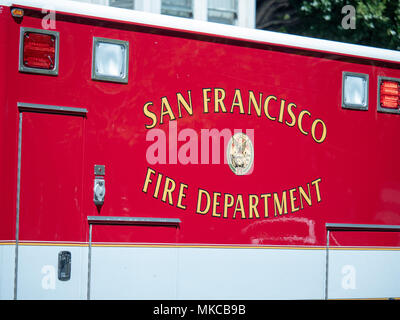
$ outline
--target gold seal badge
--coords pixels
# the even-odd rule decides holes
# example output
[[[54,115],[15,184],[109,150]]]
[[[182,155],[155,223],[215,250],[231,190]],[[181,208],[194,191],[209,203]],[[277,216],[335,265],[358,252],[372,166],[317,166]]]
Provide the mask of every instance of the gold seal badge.
[[[250,138],[245,133],[239,132],[232,136],[228,143],[227,152],[227,159],[230,169],[237,175],[245,175],[249,172],[252,167],[254,159],[254,150],[252,142]]]

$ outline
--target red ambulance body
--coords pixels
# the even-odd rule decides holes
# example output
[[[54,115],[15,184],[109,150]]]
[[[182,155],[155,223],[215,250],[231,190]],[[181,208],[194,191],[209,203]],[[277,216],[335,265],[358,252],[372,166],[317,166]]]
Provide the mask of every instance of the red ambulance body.
[[[0,247],[0,299],[328,299],[341,298],[391,298],[400,296],[400,170],[399,52],[120,9],[65,1],[21,1],[1,1],[0,12],[0,102],[0,196],[1,202]]]

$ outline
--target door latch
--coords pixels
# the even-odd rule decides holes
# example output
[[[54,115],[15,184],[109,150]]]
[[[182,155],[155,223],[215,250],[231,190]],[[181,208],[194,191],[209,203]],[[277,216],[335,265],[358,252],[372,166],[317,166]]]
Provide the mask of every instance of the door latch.
[[[71,252],[67,251],[60,251],[58,257],[58,279],[61,281],[66,281],[70,280],[71,274]]]
[[[105,188],[105,177],[104,179],[105,171],[105,166],[103,165],[95,165],[94,170],[95,177],[94,182],[94,201],[95,205],[103,205],[104,203],[106,189]]]

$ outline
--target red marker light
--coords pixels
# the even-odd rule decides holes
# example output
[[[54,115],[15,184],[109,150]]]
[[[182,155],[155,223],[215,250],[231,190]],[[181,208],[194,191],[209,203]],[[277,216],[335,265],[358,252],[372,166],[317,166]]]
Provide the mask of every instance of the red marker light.
[[[380,102],[382,107],[387,108],[393,109],[397,109],[399,106],[399,94],[400,96],[399,87],[399,83],[394,81],[389,81],[383,80],[385,81],[382,81],[380,90],[381,100]]]
[[[56,39],[53,35],[30,32],[26,32],[24,35],[23,52],[23,65],[27,67],[34,68],[46,69],[50,70],[54,69],[55,65],[55,55]]]

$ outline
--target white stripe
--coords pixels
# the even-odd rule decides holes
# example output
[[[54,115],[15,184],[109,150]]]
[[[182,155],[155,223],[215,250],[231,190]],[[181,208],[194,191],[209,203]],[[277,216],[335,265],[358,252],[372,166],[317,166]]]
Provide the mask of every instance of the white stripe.
[[[308,49],[355,56],[396,62],[400,62],[400,52],[396,51],[365,46],[298,36],[276,32],[245,28],[184,18],[174,17],[138,11],[117,8],[87,3],[65,0],[0,0],[0,5],[17,5],[54,10],[74,14],[78,14],[101,18],[137,23],[159,27],[170,28],[219,36],[225,36],[239,39]]]

